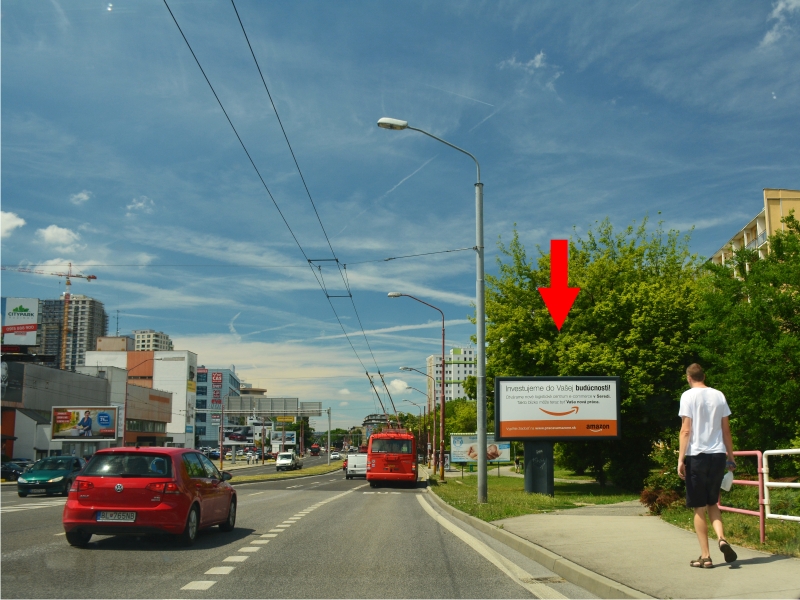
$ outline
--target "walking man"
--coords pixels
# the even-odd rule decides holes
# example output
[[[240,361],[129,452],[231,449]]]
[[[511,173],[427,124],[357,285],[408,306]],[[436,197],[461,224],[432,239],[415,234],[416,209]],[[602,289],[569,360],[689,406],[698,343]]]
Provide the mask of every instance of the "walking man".
[[[717,535],[719,548],[728,563],[735,561],[737,556],[730,544],[725,540],[720,510],[717,504],[726,465],[732,471],[735,467],[732,439],[729,424],[730,411],[723,393],[705,385],[705,375],[701,365],[694,363],[687,368],[686,375],[690,389],[681,395],[679,415],[682,419],[678,466],[678,474],[686,483],[686,506],[694,509],[694,525],[701,551],[700,558],[690,561],[690,567],[713,568],[710,556],[706,515],[707,514]]]

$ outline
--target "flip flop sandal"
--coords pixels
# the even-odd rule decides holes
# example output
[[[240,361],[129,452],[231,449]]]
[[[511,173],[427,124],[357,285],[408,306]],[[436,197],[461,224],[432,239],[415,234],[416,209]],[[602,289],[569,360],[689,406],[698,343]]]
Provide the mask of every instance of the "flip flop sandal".
[[[713,568],[713,563],[710,557],[702,558],[704,557],[700,557],[691,561],[690,562],[690,566],[700,568]]]
[[[724,538],[719,540],[719,550],[723,553],[726,563],[734,562],[738,558],[736,553],[728,542]]]

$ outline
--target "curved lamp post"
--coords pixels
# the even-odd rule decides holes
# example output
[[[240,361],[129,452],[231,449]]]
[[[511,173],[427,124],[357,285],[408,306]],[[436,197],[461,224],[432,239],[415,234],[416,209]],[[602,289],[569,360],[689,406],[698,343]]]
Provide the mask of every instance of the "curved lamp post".
[[[442,320],[442,352],[441,375],[441,398],[440,421],[440,452],[439,459],[440,481],[445,481],[444,468],[445,442],[444,443],[445,427],[445,320],[443,312],[438,308],[430,304],[411,295],[398,292],[390,292],[387,296],[391,298],[408,297],[436,310],[440,313]],[[434,402],[434,411],[435,409],[435,400]]]
[[[479,447],[484,449],[478,456],[478,486],[477,501],[484,504],[487,500],[487,460],[485,451],[486,445],[486,403],[485,340],[485,297],[484,274],[483,207],[483,185],[480,180],[480,166],[476,158],[470,153],[442,139],[423,130],[409,126],[407,121],[385,117],[378,120],[377,125],[382,128],[392,130],[401,130],[408,129],[422,133],[472,158],[476,164],[477,178],[475,185],[476,225],[476,317],[477,333],[476,337],[477,345],[477,428]]]
[[[429,451],[426,447],[426,454],[428,461],[428,468],[431,469],[432,455],[434,453],[436,440],[435,435],[435,413],[430,413],[430,409],[435,409],[435,401],[431,400],[431,395],[420,391],[415,388],[409,386],[409,389],[413,389],[425,395],[428,399],[428,406],[427,406],[429,414],[432,414],[431,437],[428,441],[431,447]],[[398,368],[402,371],[414,371],[429,378],[432,383],[432,389],[435,396],[435,379],[429,375],[415,368],[402,366]]]

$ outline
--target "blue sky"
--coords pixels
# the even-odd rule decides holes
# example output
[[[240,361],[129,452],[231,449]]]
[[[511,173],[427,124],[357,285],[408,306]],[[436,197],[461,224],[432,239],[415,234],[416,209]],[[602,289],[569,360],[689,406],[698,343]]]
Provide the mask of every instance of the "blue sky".
[[[423,377],[397,371],[402,364],[419,368],[441,346],[439,313],[406,298],[388,300],[387,291],[407,292],[440,307],[446,315],[448,346],[470,342],[475,254],[466,251],[384,262],[379,259],[474,246],[474,164],[466,157],[418,133],[383,131],[374,124],[382,116],[404,119],[474,153],[481,163],[485,194],[486,271],[496,273],[497,239],[509,240],[515,223],[528,249],[581,232],[607,216],[619,227],[648,215],[684,232],[693,226],[692,249],[708,257],[763,206],[762,188],[799,188],[800,0],[729,2],[265,2],[235,1],[320,218],[306,193],[229,0],[168,2],[294,235],[257,177],[162,1],[4,1],[2,7],[2,264],[60,271],[69,260],[99,279],[72,287],[104,302],[114,331],[119,309],[121,334],[146,327],[170,333],[178,348],[197,352],[201,365],[235,366],[242,378],[275,394],[333,406],[335,425],[355,425],[377,406],[363,370],[382,371],[397,389],[395,400],[425,401],[404,383],[424,389]],[[2,271],[2,295],[55,299],[64,289],[59,278]],[[345,262],[353,298],[325,298],[297,243],[309,258]],[[331,262],[324,262],[321,273],[331,295],[344,294],[344,284]],[[351,339],[344,337],[331,303]]]

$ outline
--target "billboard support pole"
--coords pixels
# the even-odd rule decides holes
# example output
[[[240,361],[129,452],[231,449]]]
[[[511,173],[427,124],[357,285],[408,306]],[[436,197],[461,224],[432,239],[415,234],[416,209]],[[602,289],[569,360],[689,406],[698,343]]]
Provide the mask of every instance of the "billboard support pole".
[[[553,442],[545,441],[527,441],[523,441],[524,455],[524,488],[526,493],[536,493],[554,497],[554,467]]]

